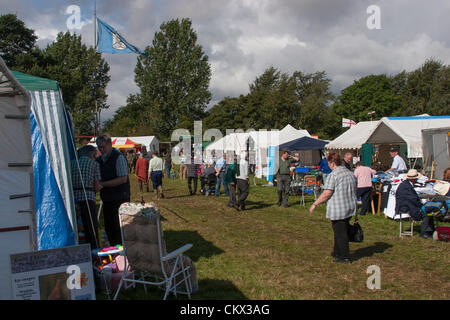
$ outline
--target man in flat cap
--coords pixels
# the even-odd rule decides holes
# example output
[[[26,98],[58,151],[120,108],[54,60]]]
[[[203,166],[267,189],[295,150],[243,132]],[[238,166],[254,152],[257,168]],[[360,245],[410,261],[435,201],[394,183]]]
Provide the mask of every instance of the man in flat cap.
[[[391,168],[386,171],[395,171],[399,173],[402,173],[406,172],[407,168],[406,164],[402,157],[399,156],[399,147],[397,146],[392,146],[390,149],[390,155],[393,159],[393,161],[391,165]]]

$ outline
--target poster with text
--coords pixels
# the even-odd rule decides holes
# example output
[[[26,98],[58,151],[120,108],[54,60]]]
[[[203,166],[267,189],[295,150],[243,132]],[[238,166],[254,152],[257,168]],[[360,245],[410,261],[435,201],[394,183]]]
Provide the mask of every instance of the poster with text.
[[[10,255],[11,267],[13,299],[18,300],[95,300],[95,290],[90,245],[86,244],[82,245],[46,250]]]

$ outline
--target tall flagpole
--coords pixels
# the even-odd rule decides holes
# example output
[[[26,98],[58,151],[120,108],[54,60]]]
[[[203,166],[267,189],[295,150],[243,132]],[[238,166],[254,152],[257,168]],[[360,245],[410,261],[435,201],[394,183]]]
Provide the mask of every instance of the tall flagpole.
[[[97,136],[99,135],[100,123],[98,108],[97,103],[97,99],[95,99],[95,107],[96,123],[95,130],[94,134]],[[95,32],[94,39],[95,43],[94,44],[95,51],[97,51],[97,27],[96,8],[96,0],[94,2],[94,23],[95,29],[94,27]]]

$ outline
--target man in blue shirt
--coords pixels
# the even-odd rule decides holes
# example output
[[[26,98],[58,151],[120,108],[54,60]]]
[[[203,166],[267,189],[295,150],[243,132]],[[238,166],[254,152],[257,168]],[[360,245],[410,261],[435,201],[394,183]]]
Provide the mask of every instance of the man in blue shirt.
[[[217,198],[220,194],[220,185],[223,184],[226,195],[229,196],[229,190],[224,178],[225,178],[226,162],[226,155],[224,152],[221,158],[217,160],[215,167],[217,179],[215,191],[215,195]]]
[[[323,184],[325,185],[326,180],[328,176],[332,171],[329,167],[328,164],[327,159],[325,156],[321,161],[319,167],[319,171],[321,172],[322,176]]]

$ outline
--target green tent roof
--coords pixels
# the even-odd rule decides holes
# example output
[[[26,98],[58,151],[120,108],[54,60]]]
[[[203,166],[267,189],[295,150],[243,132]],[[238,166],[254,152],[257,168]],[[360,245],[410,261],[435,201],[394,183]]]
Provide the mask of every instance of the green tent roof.
[[[34,91],[55,90],[59,90],[59,86],[57,81],[52,80],[31,75],[15,71],[10,71],[13,75],[22,86],[26,89],[30,91]]]

